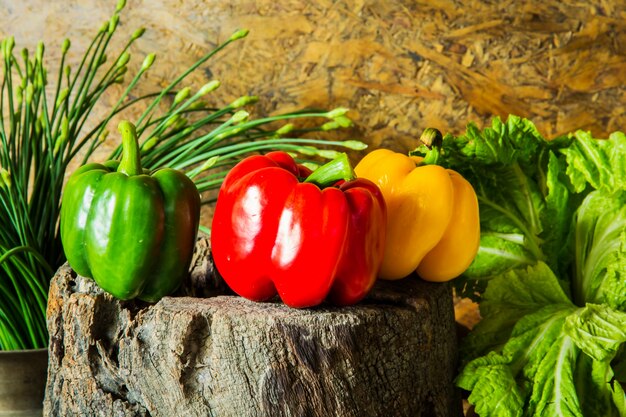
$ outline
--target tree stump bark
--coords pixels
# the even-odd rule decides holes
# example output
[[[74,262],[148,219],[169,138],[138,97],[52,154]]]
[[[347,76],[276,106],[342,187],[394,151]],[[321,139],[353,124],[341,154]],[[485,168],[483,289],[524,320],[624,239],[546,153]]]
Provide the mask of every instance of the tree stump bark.
[[[356,306],[341,308],[329,306],[301,310],[291,309],[278,302],[256,303],[231,295],[221,295],[228,291],[214,274],[207,238],[198,240],[195,262],[190,277],[179,293],[151,305],[135,301],[120,302],[98,288],[93,281],[76,275],[67,265],[60,268],[51,283],[48,311],[50,346],[49,372],[44,405],[44,416],[88,415],[93,416],[325,416],[408,416],[412,417],[461,416],[460,401],[452,383],[456,362],[456,339],[451,291],[448,285],[429,284],[412,279],[392,283],[380,281],[366,301]]]

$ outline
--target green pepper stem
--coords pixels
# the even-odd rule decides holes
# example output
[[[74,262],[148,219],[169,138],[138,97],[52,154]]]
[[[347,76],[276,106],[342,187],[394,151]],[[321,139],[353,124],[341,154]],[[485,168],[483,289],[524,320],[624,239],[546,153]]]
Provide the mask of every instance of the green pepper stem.
[[[322,188],[329,186],[340,180],[350,181],[356,177],[353,171],[346,153],[341,153],[339,156],[315,170],[304,182],[312,183]]]
[[[143,173],[141,165],[139,145],[135,127],[133,124],[128,121],[121,121],[118,126],[118,129],[122,136],[122,157],[119,165],[117,171],[130,176],[139,175]]]

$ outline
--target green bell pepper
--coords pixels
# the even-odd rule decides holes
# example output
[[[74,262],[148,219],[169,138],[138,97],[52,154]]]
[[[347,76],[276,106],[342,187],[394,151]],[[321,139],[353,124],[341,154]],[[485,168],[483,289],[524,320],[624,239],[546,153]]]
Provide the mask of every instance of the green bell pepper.
[[[193,182],[181,172],[165,168],[148,175],[141,168],[139,148],[135,127],[129,122],[123,121],[118,125],[122,136],[122,157],[119,163],[112,161],[103,164],[91,163],[78,168],[69,179],[62,198],[60,221],[61,241],[70,266],[81,275],[93,278],[99,286],[117,298],[125,300],[134,298],[154,302],[177,289],[188,270],[191,260],[198,230],[200,210],[200,196]]]

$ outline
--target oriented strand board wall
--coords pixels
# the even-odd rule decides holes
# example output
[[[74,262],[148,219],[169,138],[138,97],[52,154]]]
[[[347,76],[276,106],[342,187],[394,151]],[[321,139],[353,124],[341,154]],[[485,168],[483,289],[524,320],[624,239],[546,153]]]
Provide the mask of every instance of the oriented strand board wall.
[[[493,115],[517,114],[531,118],[548,138],[580,128],[592,131],[598,137],[605,137],[610,131],[626,129],[626,1],[553,0],[514,1],[462,0],[361,0],[343,1],[317,0],[228,0],[129,0],[110,51],[117,51],[137,28],[145,26],[148,32],[131,48],[130,74],[137,70],[146,54],[157,51],[157,61],[137,89],[136,94],[161,88],[238,27],[251,29],[249,37],[222,52],[188,82],[197,88],[213,77],[222,81],[222,87],[212,95],[215,104],[225,104],[244,93],[260,95],[255,113],[263,115],[315,106],[328,108],[348,106],[357,125],[352,131],[342,132],[343,138],[359,138],[376,146],[381,145],[400,151],[411,150],[425,126],[459,134],[470,120],[484,126]],[[68,60],[75,67],[96,31],[112,14],[116,1],[86,0],[0,0],[0,36],[15,35],[17,51],[26,46],[33,52],[38,40],[46,41],[46,62],[52,73],[58,68],[61,42],[67,37],[73,41]],[[90,123],[97,123],[123,91],[120,85],[102,98]],[[113,133],[93,158],[102,161],[119,142],[114,119],[108,127]],[[204,207],[203,225],[210,226],[211,207]],[[132,120],[140,109],[123,115]]]
[[[626,1],[484,1],[424,0],[412,1],[248,0],[220,1],[130,0],[123,14],[117,45],[140,25],[149,30],[133,50],[137,67],[141,61],[140,55],[156,50],[159,61],[139,89],[150,89],[172,78],[214,44],[240,26],[252,30],[247,40],[225,51],[193,80],[198,87],[210,77],[221,79],[224,86],[215,97],[221,103],[251,92],[262,97],[256,110],[261,114],[310,106],[348,106],[359,126],[355,134],[374,144],[384,143],[397,148],[410,148],[425,126],[459,133],[470,119],[484,125],[492,115],[516,114],[532,118],[545,135],[552,136],[583,127],[601,137],[614,130],[626,128]],[[91,0],[1,0],[0,35],[15,34],[17,45],[33,47],[38,39],[45,39],[51,67],[64,37],[72,38],[74,53],[82,52],[91,36],[114,9],[114,2]],[[115,97],[103,100],[104,106],[114,101]]]

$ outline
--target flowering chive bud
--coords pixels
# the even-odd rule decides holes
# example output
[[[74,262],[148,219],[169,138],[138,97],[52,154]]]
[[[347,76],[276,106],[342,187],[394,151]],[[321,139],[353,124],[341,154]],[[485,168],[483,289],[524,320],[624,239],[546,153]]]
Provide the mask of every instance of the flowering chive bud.
[[[169,127],[175,123],[179,120],[180,116],[178,113],[176,116],[170,117],[166,120],[165,127]]]
[[[69,123],[67,116],[63,116],[62,122],[61,125],[61,131],[60,135],[56,139],[53,151],[54,155],[58,154],[59,150],[64,146],[66,141],[68,137]]]
[[[135,40],[141,37],[142,37],[146,30],[143,26],[142,28],[137,29],[132,35],[132,40]]]
[[[321,130],[325,131],[332,130],[339,128],[339,124],[335,121],[334,120],[323,124],[321,127]]]
[[[188,97],[191,91],[191,87],[186,87],[182,89],[176,94],[174,101],[174,105],[177,105]]]
[[[155,53],[151,53],[147,55],[144,60],[141,67],[141,70],[144,71],[148,70],[152,65],[154,61],[156,56]]]
[[[226,131],[216,135],[214,138],[215,140],[220,141],[232,135],[232,131],[228,130],[229,131]]]
[[[249,113],[248,112],[244,110],[240,110],[234,114],[233,115],[231,119],[233,122],[234,123],[239,123],[244,121],[248,119],[249,115]]]
[[[71,74],[71,68],[68,64],[64,69],[65,76],[69,78]]]
[[[53,153],[55,156],[58,155],[59,151],[64,143],[65,142],[65,138],[63,136],[59,136],[55,142],[54,148],[53,149]]]
[[[152,137],[145,142],[144,143],[141,148],[143,151],[147,151],[153,148],[157,143],[159,139],[158,137]]]
[[[221,82],[217,80],[213,80],[206,84],[198,91],[197,96],[199,97],[207,94],[215,90],[220,87],[221,83]]]
[[[105,142],[110,133],[109,130],[104,130],[98,139],[100,143],[101,143]]]
[[[116,14],[112,16],[109,22],[108,29],[108,33],[111,34],[115,31],[116,28],[119,21],[119,15]]]
[[[36,55],[36,59],[38,62],[42,62],[45,49],[43,42],[39,42],[37,46]]]
[[[362,150],[367,149],[368,145],[360,141],[354,140],[347,140],[342,142],[342,146],[343,146],[349,149],[356,150]]]
[[[240,128],[231,128],[215,136],[215,140],[220,140],[237,135],[239,133],[244,129]]]
[[[45,85],[44,81],[45,81],[42,71],[36,71],[34,75],[34,87],[36,91],[38,91],[42,89]]]
[[[277,136],[281,136],[289,133],[293,130],[295,126],[291,123],[289,123],[284,125],[275,132],[275,133]]]
[[[181,129],[187,125],[188,124],[188,120],[185,118],[181,117],[172,128],[172,129],[177,131]]]
[[[340,116],[333,119],[341,127],[345,128],[349,127],[353,125],[352,120],[344,116]]]
[[[235,108],[239,108],[249,104],[254,103],[259,100],[257,96],[242,96],[237,99],[230,104],[231,107]]]
[[[235,32],[230,36],[230,40],[233,41],[244,38],[248,35],[249,31],[248,29],[240,29]]]
[[[116,12],[118,12],[122,10],[124,8],[126,4],[126,0],[118,0],[116,7]]]
[[[61,127],[61,135],[65,140],[68,136],[69,126],[69,121],[66,115],[64,115],[62,120]]]
[[[34,88],[33,84],[29,84],[26,89],[26,103],[29,105],[32,101],[32,100],[34,93]]]
[[[334,159],[338,157],[338,156],[342,153],[337,151],[331,150],[318,150],[318,152],[317,154],[321,157],[327,159]]]
[[[21,52],[22,57],[25,62],[28,61],[29,52],[27,48],[23,48]]]
[[[45,87],[47,73],[44,68],[40,65],[37,65],[34,70],[35,72],[35,77],[34,82],[36,90],[37,89],[41,89],[44,85]]]
[[[24,87],[23,87],[20,85],[18,85],[16,89],[16,99],[17,103],[21,103],[23,99],[23,93]]]
[[[63,55],[64,54],[67,53],[67,52],[71,46],[71,42],[67,37],[63,42],[61,50]]]
[[[199,172],[205,171],[213,166],[218,162],[219,158],[219,156],[213,156],[203,163],[204,164],[200,167]]]
[[[26,61],[25,64],[25,71],[26,75],[25,79],[29,80],[29,81],[33,79],[33,68],[30,62],[31,61]]]
[[[219,156],[213,156],[206,161],[200,166],[198,166],[192,170],[187,173],[188,177],[192,179],[199,174],[204,171],[205,171],[215,165],[219,159]]]
[[[189,105],[188,110],[196,110],[204,108],[206,106],[206,102],[205,102],[201,100],[198,100]]]
[[[128,63],[130,59],[130,55],[128,52],[124,52],[119,58],[116,64],[117,67],[119,68],[124,66]]]
[[[334,119],[338,117],[344,116],[349,110],[348,108],[340,107],[339,107],[332,110],[326,114],[326,117],[330,119]]]
[[[3,54],[5,59],[9,58],[12,55],[14,46],[15,46],[15,41],[13,36],[7,38],[5,44],[4,42]]]

